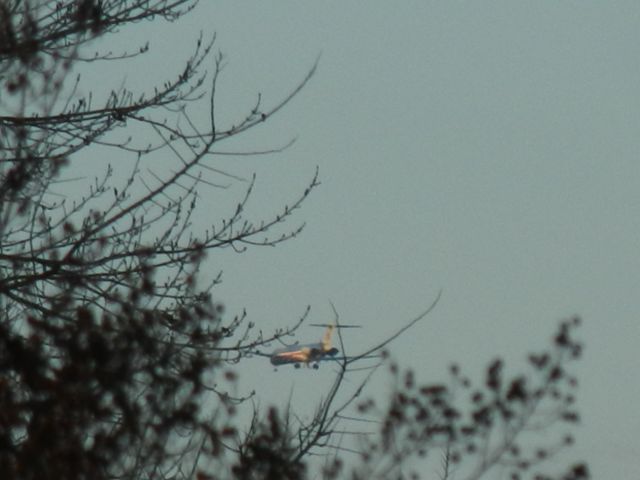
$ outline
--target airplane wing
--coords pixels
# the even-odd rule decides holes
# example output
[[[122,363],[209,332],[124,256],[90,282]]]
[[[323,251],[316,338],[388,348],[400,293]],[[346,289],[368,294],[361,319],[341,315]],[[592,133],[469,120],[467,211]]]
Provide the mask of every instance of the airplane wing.
[[[357,359],[381,359],[383,356],[380,354],[371,354],[363,356],[341,356],[337,355],[338,351],[334,348],[330,349],[335,353],[328,352],[324,355],[311,361],[318,362],[334,361],[336,362],[345,361],[349,361]]]
[[[337,368],[342,368],[346,365],[350,365],[345,369],[348,371],[354,371],[371,370],[380,366],[383,356],[379,354],[373,354],[359,357],[349,356],[334,356],[326,355],[313,361],[309,365],[314,369],[320,369],[320,363],[335,362]],[[367,359],[373,360],[370,362],[363,362],[362,366],[356,367],[353,366],[353,360],[365,360]],[[296,368],[300,367],[296,364]]]

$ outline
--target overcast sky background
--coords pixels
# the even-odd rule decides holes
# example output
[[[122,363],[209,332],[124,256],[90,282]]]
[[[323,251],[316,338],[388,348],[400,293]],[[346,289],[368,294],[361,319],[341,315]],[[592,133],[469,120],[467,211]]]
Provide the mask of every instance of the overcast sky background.
[[[312,322],[331,321],[331,298],[345,323],[364,324],[365,330],[346,335],[353,352],[377,341],[427,308],[442,287],[443,297],[432,315],[392,346],[392,353],[403,365],[415,367],[424,382],[441,379],[449,362],[457,361],[476,378],[482,365],[498,354],[514,360],[545,346],[558,320],[577,313],[582,317],[586,354],[579,366],[579,404],[583,417],[573,457],[589,460],[594,478],[640,478],[639,356],[640,240],[640,82],[640,1],[445,2],[441,1],[280,1],[205,2],[177,24],[142,24],[113,39],[114,50],[151,40],[148,68],[111,71],[116,83],[126,77],[130,89],[146,89],[174,76],[193,47],[199,31],[217,35],[217,46],[228,59],[218,87],[219,120],[227,126],[252,107],[258,92],[269,106],[288,93],[321,55],[317,74],[291,105],[271,121],[226,149],[248,150],[277,147],[297,136],[297,142],[282,154],[260,157],[223,157],[212,163],[240,176],[258,172],[256,193],[247,213],[258,219],[298,196],[319,165],[321,185],[292,220],[308,223],[300,237],[277,248],[253,249],[242,255],[214,253],[204,278],[224,269],[224,283],[214,292],[232,314],[244,308],[264,331],[293,323],[309,303]],[[332,373],[280,368],[276,373],[266,359],[253,358],[241,364],[243,384],[255,389],[262,405],[284,400],[292,391],[294,402],[309,403],[330,384]],[[226,190],[203,190],[202,222],[219,219],[228,198],[239,198],[246,185],[238,182]],[[303,326],[300,341],[318,340],[322,332]],[[386,390],[383,374],[372,393],[382,396]]]

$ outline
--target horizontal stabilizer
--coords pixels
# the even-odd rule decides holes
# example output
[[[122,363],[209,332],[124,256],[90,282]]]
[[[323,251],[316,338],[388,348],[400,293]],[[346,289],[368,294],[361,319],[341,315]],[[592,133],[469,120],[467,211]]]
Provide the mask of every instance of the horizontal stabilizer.
[[[337,325],[333,324],[317,324],[313,323],[315,324],[309,324],[309,326],[318,327],[329,327],[333,326],[335,328],[362,328],[362,326],[360,325],[345,325],[341,324]]]

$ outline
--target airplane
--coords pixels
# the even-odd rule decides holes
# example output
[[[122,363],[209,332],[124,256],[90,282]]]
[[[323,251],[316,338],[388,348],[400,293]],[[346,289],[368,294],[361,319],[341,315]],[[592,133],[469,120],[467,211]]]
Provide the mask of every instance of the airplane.
[[[337,357],[339,350],[331,345],[331,339],[333,332],[336,328],[362,328],[358,325],[347,325],[339,324],[337,320],[338,315],[335,307],[331,303],[337,321],[331,324],[309,324],[313,326],[322,326],[327,327],[321,342],[302,345],[296,344],[279,349],[268,355],[254,350],[254,354],[269,357],[272,365],[276,366],[287,364],[293,364],[295,368],[300,368],[303,364],[307,366],[311,365],[315,369],[319,369],[319,362],[329,360],[343,360],[345,365],[367,358],[382,358],[384,348],[402,334],[431,313],[438,303],[442,294],[442,290],[440,290],[428,308],[389,336],[360,354],[341,357]]]
[[[275,350],[271,354],[267,354],[256,351],[255,354],[263,356],[269,357],[272,365],[277,366],[288,364],[293,364],[295,368],[299,368],[303,365],[310,366],[315,369],[319,369],[319,362],[332,359],[337,360],[336,356],[340,350],[331,346],[332,334],[336,328],[362,328],[358,325],[338,325],[334,324],[310,324],[310,326],[321,327],[326,327],[325,332],[320,342],[300,345],[296,344]]]

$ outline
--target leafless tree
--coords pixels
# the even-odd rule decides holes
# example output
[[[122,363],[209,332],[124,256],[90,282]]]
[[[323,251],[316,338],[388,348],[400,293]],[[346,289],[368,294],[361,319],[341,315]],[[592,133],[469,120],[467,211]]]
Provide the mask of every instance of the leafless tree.
[[[588,467],[581,462],[571,466],[560,475],[549,473],[558,453],[574,442],[569,427],[580,419],[575,404],[576,378],[568,371],[569,363],[581,357],[582,346],[573,333],[579,322],[578,318],[562,321],[549,349],[527,355],[528,371],[524,373],[505,375],[505,361],[497,357],[487,366],[484,384],[474,385],[455,363],[451,366],[449,383],[418,385],[411,369],[403,371],[394,363],[389,367],[396,386],[387,404],[380,408],[375,401],[365,401],[359,405],[361,411],[383,419],[377,436],[363,438],[364,461],[357,471],[356,478],[420,478],[412,460],[440,455],[442,459],[440,478],[474,480],[495,475],[498,470],[513,480],[526,478],[575,480],[588,478]]]
[[[197,274],[205,252],[228,247],[240,250],[249,245],[275,245],[300,233],[301,225],[285,231],[281,228],[317,184],[317,171],[298,196],[277,215],[255,222],[244,217],[255,179],[249,181],[245,194],[225,217],[218,220],[197,237],[191,230],[199,188],[215,188],[236,178],[212,165],[219,144],[268,120],[294,97],[313,74],[314,69],[278,103],[264,108],[261,100],[229,129],[217,127],[215,89],[223,58],[212,53],[213,40],[198,39],[194,52],[174,78],[149,92],[135,93],[122,88],[108,92],[104,103],[78,94],[79,80],[70,73],[78,64],[105,61],[133,61],[148,49],[144,46],[134,53],[88,55],[87,45],[138,21],[157,19],[176,20],[195,6],[194,0],[139,0],[29,1],[0,1],[0,257],[0,411],[0,477],[7,478],[155,478],[180,472],[180,459],[206,436],[211,455],[237,401],[218,386],[225,381],[224,368],[258,345],[288,332],[278,331],[269,339],[255,333],[242,316],[224,322],[221,306],[211,300],[211,285],[198,285]],[[96,147],[107,148],[130,160],[128,175],[121,179],[108,164],[77,198],[64,193],[66,175]],[[206,125],[197,124],[189,113],[189,105],[209,104],[209,119]],[[165,172],[150,162],[166,151],[176,160]],[[218,410],[203,412],[204,397],[216,395]],[[122,131],[139,133],[137,137],[122,139]]]
[[[507,374],[505,361],[498,357],[487,365],[484,382],[477,385],[464,375],[457,364],[451,364],[448,382],[418,384],[413,369],[402,369],[390,359],[387,349],[392,341],[428,315],[440,300],[439,294],[427,310],[381,342],[357,354],[335,359],[335,380],[318,404],[315,415],[306,422],[296,415],[291,404],[280,414],[272,408],[262,420],[255,414],[247,435],[238,437],[239,478],[300,478],[299,474],[311,458],[320,457],[322,478],[386,479],[425,478],[472,480],[491,478],[497,473],[514,480],[529,478],[537,480],[583,480],[590,477],[586,463],[576,463],[568,467],[559,464],[559,455],[574,443],[571,426],[580,420],[576,405],[577,380],[570,370],[570,364],[580,358],[583,346],[574,336],[580,321],[577,317],[562,321],[547,350],[530,353],[526,358],[527,367],[524,372]],[[394,386],[386,399],[367,398],[366,389],[373,374],[385,364]],[[380,352],[379,362],[366,364],[363,359]],[[280,468],[274,476],[265,475],[274,461]],[[433,458],[441,458],[441,465],[433,467]],[[258,475],[253,475],[256,464],[263,467]],[[358,382],[354,382],[357,372],[364,373]],[[340,350],[345,351],[344,340],[340,337]],[[288,472],[283,465],[294,469]]]
[[[445,452],[444,478],[453,478],[450,467],[463,457],[477,460],[467,478],[478,478],[495,465],[514,463],[514,472],[550,457],[554,448],[539,449],[535,459],[522,460],[516,440],[530,426],[540,405],[549,398],[556,407],[549,420],[575,420],[570,394],[561,389],[575,385],[563,368],[567,357],[578,356],[579,346],[569,335],[573,323],[563,324],[552,353],[531,357],[539,383],[530,383],[522,376],[505,383],[500,361],[489,368],[485,392],[474,391],[469,407],[454,404],[469,383],[454,368],[451,385],[415,387],[410,376],[391,364],[391,375],[399,380],[387,406],[365,401],[365,387],[382,363],[362,367],[364,358],[383,353],[392,340],[425,316],[431,308],[395,334],[361,353],[333,361],[337,374],[311,421],[298,419],[293,405],[269,408],[264,416],[257,408],[249,425],[241,429],[234,414],[247,397],[230,395],[236,381],[235,364],[258,348],[293,332],[309,313],[308,307],[291,327],[265,334],[243,315],[228,318],[211,293],[219,278],[204,286],[197,277],[207,251],[226,248],[242,250],[251,246],[274,246],[299,234],[303,225],[289,227],[290,219],[318,183],[317,170],[298,195],[272,217],[255,221],[246,216],[256,177],[248,181],[246,191],[229,212],[195,234],[193,229],[201,189],[217,189],[241,179],[215,166],[221,143],[266,122],[295,96],[314,74],[315,67],[280,100],[266,107],[261,96],[246,114],[223,129],[216,113],[216,86],[224,61],[213,49],[215,38],[200,39],[173,79],[146,92],[132,92],[123,87],[81,95],[75,69],[103,62],[134,62],[148,51],[147,45],[119,54],[88,49],[138,21],[161,19],[175,21],[197,6],[197,0],[0,0],[0,479],[63,479],[303,478],[309,471],[309,458],[325,458],[323,477],[403,476],[408,459],[423,452]],[[67,190],[75,166],[91,158],[99,148],[129,160],[126,174],[105,164],[77,196]],[[207,105],[207,122],[197,121],[190,109]],[[363,421],[380,427],[370,432],[350,425]],[[573,478],[585,478],[586,466],[575,466]],[[163,170],[155,159],[171,157],[173,164]],[[362,375],[350,392],[344,380]],[[356,442],[349,446],[340,441],[347,436]],[[355,455],[348,467],[343,455]]]

